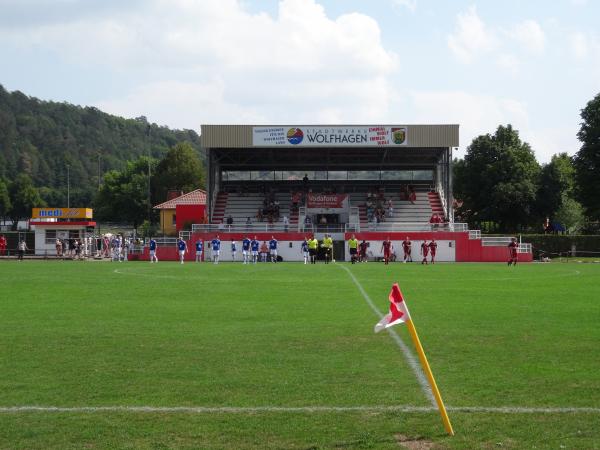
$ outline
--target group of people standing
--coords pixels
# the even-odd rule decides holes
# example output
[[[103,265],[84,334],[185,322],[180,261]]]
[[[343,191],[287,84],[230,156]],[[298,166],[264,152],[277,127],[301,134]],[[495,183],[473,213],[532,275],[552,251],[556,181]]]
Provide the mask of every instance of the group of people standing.
[[[242,260],[243,264],[255,264],[260,261],[265,262],[269,261],[273,263],[278,262],[278,241],[273,235],[269,241],[260,242],[255,235],[251,240],[247,235],[242,241]],[[218,234],[210,241],[209,246],[211,250],[211,258],[214,265],[219,263],[221,248],[221,241]],[[177,243],[179,258],[181,264],[183,264],[185,256],[188,250],[186,241],[180,238]],[[204,242],[198,239],[195,243],[195,262],[201,262],[204,250]],[[156,254],[157,246],[156,242],[153,238],[150,242],[150,262],[159,262]],[[235,262],[237,257],[238,245],[236,241],[232,238],[230,246],[232,261]]]
[[[353,234],[348,242],[348,246],[352,264],[359,262],[364,262],[368,261],[367,250],[370,244],[364,240],[360,243]],[[428,264],[428,256],[432,265],[434,264],[438,245],[434,238],[428,243],[426,239],[422,242],[420,250],[422,257],[422,264]],[[396,260],[396,255],[393,243],[389,236],[382,242],[381,251],[383,256],[383,260],[386,265]],[[401,245],[403,249],[403,263],[412,262],[412,243],[408,235]]]
[[[325,234],[323,239],[320,243],[315,236],[311,237],[305,237],[300,249],[304,260],[304,264],[316,264],[319,253],[319,247],[323,250],[325,264],[329,264],[329,262],[335,262],[333,258],[333,240],[330,234]]]

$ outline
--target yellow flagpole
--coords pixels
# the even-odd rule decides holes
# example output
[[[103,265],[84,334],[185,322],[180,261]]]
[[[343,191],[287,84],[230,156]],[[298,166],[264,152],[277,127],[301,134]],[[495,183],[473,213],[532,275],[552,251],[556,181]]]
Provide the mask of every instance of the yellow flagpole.
[[[425,354],[421,344],[415,327],[411,319],[410,318],[405,322],[417,351],[421,364],[424,370],[432,390],[441,415],[444,426],[448,434],[453,436],[454,432],[440,393],[434,378]]]

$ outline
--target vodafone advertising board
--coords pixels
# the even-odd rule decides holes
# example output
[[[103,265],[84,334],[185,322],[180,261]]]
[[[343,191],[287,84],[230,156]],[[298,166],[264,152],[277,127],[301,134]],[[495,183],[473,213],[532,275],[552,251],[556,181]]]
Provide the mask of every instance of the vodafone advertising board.
[[[408,128],[404,126],[352,126],[336,127],[314,126],[282,126],[280,127],[253,127],[253,146],[259,147],[270,146],[385,146],[395,147],[408,145]]]
[[[317,194],[309,193],[307,197],[307,208],[312,209],[343,209],[347,208],[347,194]]]

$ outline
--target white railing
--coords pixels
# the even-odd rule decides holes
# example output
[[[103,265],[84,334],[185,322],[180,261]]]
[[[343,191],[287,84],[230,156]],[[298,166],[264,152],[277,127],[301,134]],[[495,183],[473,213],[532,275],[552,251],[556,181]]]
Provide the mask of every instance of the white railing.
[[[191,237],[191,231],[180,231],[179,234],[179,238],[188,241]]]
[[[354,229],[352,230],[357,232],[360,231],[360,211],[359,207],[355,206],[351,206],[350,208],[349,215],[349,225],[351,225]]]
[[[428,222],[383,222],[381,223],[369,222],[366,229],[362,229],[362,231],[377,231],[375,232],[386,231],[392,232],[415,231],[427,232],[436,231],[461,232],[468,231],[468,224],[464,223],[452,223],[432,224]]]
[[[519,253],[532,253],[532,244],[530,243],[521,243],[518,248],[517,251]]]
[[[304,206],[302,206],[298,208],[298,231],[302,231],[302,227],[304,226],[304,222],[306,218],[306,207]]]
[[[469,239],[474,240],[481,239],[481,230],[468,230],[469,232]]]
[[[350,233],[356,233],[360,232],[360,223],[349,223],[345,225],[345,232]]]
[[[369,223],[366,230],[356,223],[323,225],[298,223],[298,229],[287,227],[280,223],[274,224],[260,223],[244,224],[235,224],[231,225],[221,224],[196,224],[192,225],[192,233],[208,233],[212,232],[223,233],[283,232],[357,232],[361,231],[384,232],[392,232],[417,231],[426,232],[437,231],[460,232],[469,231],[470,235],[475,230],[468,230],[468,224],[462,223],[431,224],[427,222],[395,222]]]
[[[488,237],[484,236],[481,240],[482,240],[482,246],[508,246],[508,244],[512,241],[513,237],[508,237],[504,236],[500,237]]]
[[[226,233],[269,232],[292,232],[296,231],[296,227],[291,228],[281,223],[274,224],[270,224],[266,222],[257,222],[259,223],[243,224],[237,224],[229,225],[221,223],[222,224],[193,224],[191,233],[205,233],[209,232]]]
[[[177,237],[154,237],[153,239],[156,241],[157,245],[162,246],[173,246],[177,245],[178,239]],[[145,246],[149,245],[149,239],[147,239]]]

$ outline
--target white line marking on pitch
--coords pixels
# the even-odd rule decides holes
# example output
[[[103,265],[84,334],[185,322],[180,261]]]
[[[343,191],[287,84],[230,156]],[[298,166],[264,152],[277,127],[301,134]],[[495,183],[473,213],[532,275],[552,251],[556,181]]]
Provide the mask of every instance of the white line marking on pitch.
[[[158,275],[150,273],[142,273],[134,272],[127,270],[125,271],[117,269],[114,269],[113,273],[119,274],[122,275],[130,275],[146,277],[156,278],[173,279],[177,279],[181,277],[176,276],[162,275]]]
[[[393,412],[422,413],[437,412],[437,407],[404,405],[392,406],[310,406],[288,407],[269,406],[247,407],[212,407],[190,406],[168,407],[140,406],[89,406],[69,407],[47,406],[22,406],[0,407],[0,413],[46,412],[51,413],[100,413],[104,412],[153,413],[185,413],[204,414],[217,413],[240,414],[263,413],[298,413],[361,412]],[[525,414],[581,413],[600,414],[600,408],[588,407],[492,407],[470,406],[455,407],[449,406],[447,410],[453,412],[476,413]]]
[[[418,381],[421,386],[422,390],[431,404],[436,407],[436,402],[430,387],[418,361],[409,348],[392,328],[388,328],[387,331],[402,351],[409,365],[416,376]],[[335,264],[339,267],[345,270],[359,290],[365,300],[380,320],[384,316],[379,310],[350,270],[346,266]]]

